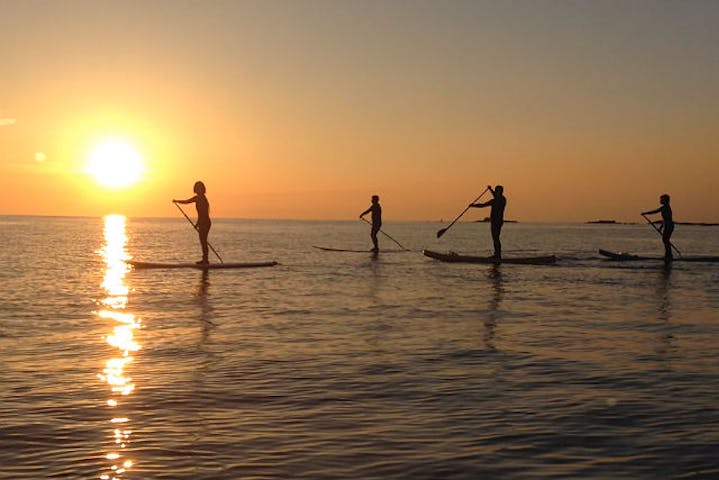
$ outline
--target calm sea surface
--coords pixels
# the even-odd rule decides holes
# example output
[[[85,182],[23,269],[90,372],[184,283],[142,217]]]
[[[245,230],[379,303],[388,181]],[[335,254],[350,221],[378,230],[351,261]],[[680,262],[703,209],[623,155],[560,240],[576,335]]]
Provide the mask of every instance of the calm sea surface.
[[[185,219],[134,219],[114,216],[103,218],[0,217],[0,479],[571,479],[719,479],[719,264],[677,263],[668,271],[659,263],[616,264],[597,258],[596,248],[662,254],[660,238],[648,225],[506,225],[503,234],[506,256],[554,253],[561,258],[557,266],[442,264],[415,252],[378,255],[324,252],[311,247],[370,248],[367,225],[360,222],[318,222],[215,220],[209,239],[226,262],[277,260],[282,264],[273,268],[201,272],[193,270],[127,271],[122,260],[193,261],[200,257],[196,236]],[[489,254],[491,246],[487,224],[458,224],[437,241],[438,223],[387,223],[383,229],[407,248]],[[677,226],[674,243],[686,254],[719,254],[719,227]],[[381,246],[396,248],[385,236]]]

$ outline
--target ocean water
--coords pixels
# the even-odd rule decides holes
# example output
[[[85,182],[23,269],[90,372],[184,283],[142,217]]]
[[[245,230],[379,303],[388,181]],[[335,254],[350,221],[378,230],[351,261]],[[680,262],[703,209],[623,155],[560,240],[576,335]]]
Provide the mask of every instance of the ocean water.
[[[490,254],[491,243],[487,224],[458,224],[437,241],[438,223],[386,223],[384,230],[412,252],[379,254],[324,252],[311,247],[370,248],[367,225],[358,222],[215,220],[209,239],[226,262],[279,260],[274,268],[211,271],[179,270],[129,271],[122,260],[193,261],[200,256],[195,234],[185,219],[140,219],[111,216],[103,218],[0,217],[0,479],[675,479],[719,479],[719,264],[676,263],[668,269],[658,262],[617,264],[598,258],[596,248],[662,254],[661,240],[648,225],[583,225],[507,224],[503,233],[506,256],[555,253],[561,260],[553,266],[443,264],[420,255],[420,248]],[[684,254],[719,254],[719,228],[678,226],[674,241]],[[387,237],[381,238],[383,248],[397,248]]]

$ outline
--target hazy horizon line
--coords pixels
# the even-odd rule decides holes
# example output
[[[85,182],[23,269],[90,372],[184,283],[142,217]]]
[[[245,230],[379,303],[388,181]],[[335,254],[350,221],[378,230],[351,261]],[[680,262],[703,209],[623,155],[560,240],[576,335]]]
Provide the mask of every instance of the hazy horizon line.
[[[135,216],[118,213],[110,213],[98,216],[94,215],[69,215],[47,214],[22,214],[0,213],[0,217],[23,217],[46,218],[76,218],[81,219],[102,218],[108,215],[121,215],[131,219],[160,220],[179,220],[183,217],[171,216]],[[504,223],[539,224],[561,224],[584,225],[632,225],[645,224],[640,221],[623,221],[611,219],[599,219],[582,221],[568,220],[526,220],[508,219]],[[301,222],[352,222],[359,221],[359,219],[339,218],[327,218],[323,219],[311,218],[277,218],[255,217],[234,217],[218,216],[211,219],[216,220],[270,221]],[[451,220],[440,219],[436,220],[417,220],[397,219],[382,222],[386,224],[391,223],[426,223],[449,224]],[[719,221],[689,221],[675,220],[675,224],[706,226],[719,226]],[[458,220],[457,223],[489,223],[486,219],[481,220]]]

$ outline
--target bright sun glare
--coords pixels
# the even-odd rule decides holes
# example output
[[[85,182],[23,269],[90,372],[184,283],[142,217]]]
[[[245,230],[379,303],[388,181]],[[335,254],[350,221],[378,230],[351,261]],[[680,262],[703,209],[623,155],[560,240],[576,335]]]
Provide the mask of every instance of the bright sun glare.
[[[122,188],[127,187],[139,181],[143,173],[144,169],[140,155],[128,142],[120,140],[106,140],[97,144],[90,153],[86,171],[102,186],[113,188]]]

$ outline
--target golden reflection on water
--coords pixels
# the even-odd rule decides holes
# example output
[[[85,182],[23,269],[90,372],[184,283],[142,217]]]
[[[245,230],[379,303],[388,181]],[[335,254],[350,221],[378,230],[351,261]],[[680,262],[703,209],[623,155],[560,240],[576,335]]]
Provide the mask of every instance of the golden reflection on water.
[[[128,372],[128,368],[133,361],[133,353],[138,351],[141,347],[135,338],[135,331],[142,323],[127,308],[129,288],[123,281],[128,269],[126,261],[129,257],[126,250],[127,237],[126,232],[126,217],[119,215],[109,215],[104,217],[104,245],[98,252],[103,258],[106,265],[102,285],[107,296],[100,302],[101,309],[97,312],[98,317],[108,322],[109,333],[103,338],[113,350],[98,377],[110,387],[110,396],[106,403],[109,408],[115,410],[121,407],[124,399],[134,391],[135,385]],[[108,461],[107,471],[100,475],[100,480],[119,480],[134,464],[133,460],[127,457],[126,449],[130,442],[132,431],[129,427],[130,419],[120,414],[115,414],[110,418],[108,427],[111,432],[112,444],[105,456]]]

